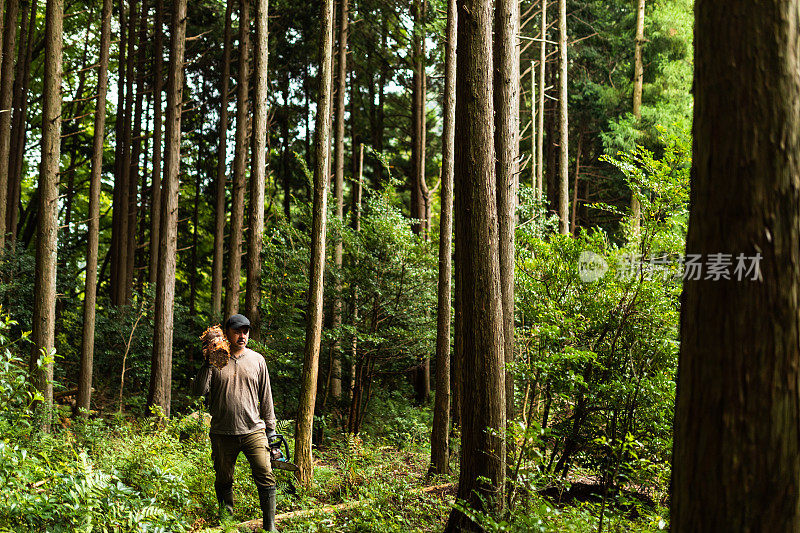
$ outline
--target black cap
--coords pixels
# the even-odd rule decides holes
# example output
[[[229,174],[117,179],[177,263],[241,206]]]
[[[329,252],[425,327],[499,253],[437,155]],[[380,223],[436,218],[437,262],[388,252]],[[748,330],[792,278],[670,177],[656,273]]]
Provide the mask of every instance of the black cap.
[[[238,329],[244,327],[250,327],[250,322],[248,318],[241,314],[234,314],[228,318],[225,322],[225,329]]]

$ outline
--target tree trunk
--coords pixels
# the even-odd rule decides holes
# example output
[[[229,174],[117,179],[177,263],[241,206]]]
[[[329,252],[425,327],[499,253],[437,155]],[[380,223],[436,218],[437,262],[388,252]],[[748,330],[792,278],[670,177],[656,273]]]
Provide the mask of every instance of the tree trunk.
[[[248,253],[245,307],[247,316],[251,322],[252,339],[260,340],[260,318],[259,313],[261,270],[261,253],[263,242],[265,183],[267,144],[267,108],[268,86],[267,77],[268,55],[268,0],[256,0],[254,57],[254,86],[252,163],[250,181]]]
[[[19,0],[7,0],[3,33],[3,45],[2,66],[0,72],[0,121],[0,252],[4,249],[7,230],[6,219],[8,200],[8,182],[12,128],[12,101],[15,70],[14,66]]]
[[[573,236],[577,236],[577,220],[579,180],[580,176],[580,170],[582,150],[582,144],[583,132],[579,131],[576,156],[575,178],[574,176],[572,204],[570,232]]]
[[[37,232],[32,339],[31,375],[36,376],[37,386],[44,396],[42,430],[49,432],[51,423],[53,402],[53,360],[39,361],[43,351],[48,358],[54,348],[55,332],[56,282],[59,174],[61,120],[61,107],[63,0],[48,0],[46,5],[45,24],[45,60],[43,82],[41,165],[38,185],[39,205]]]
[[[12,130],[12,142],[10,154],[12,159],[9,169],[8,189],[7,232],[12,243],[16,242],[17,227],[19,218],[19,207],[21,188],[21,179],[24,149],[26,137],[27,98],[30,80],[30,68],[32,57],[32,45],[36,22],[37,0],[31,0],[29,9],[26,3],[23,7],[23,13],[22,32],[20,36],[19,57],[17,63],[17,72],[13,90],[15,103]]]
[[[108,72],[112,0],[103,0],[101,19],[100,52],[98,74],[98,93],[95,111],[89,200],[88,241],[87,250],[85,292],[83,311],[83,329],[77,401],[76,405],[84,416],[88,415],[90,408],[92,384],[97,280],[99,233],[99,209],[106,110],[106,100],[108,85]]]
[[[298,481],[309,486],[313,476],[313,460],[311,451],[313,422],[316,395],[323,312],[323,283],[325,258],[328,170],[330,151],[330,133],[333,25],[333,0],[323,0],[321,12],[322,29],[320,34],[319,55],[320,61],[319,94],[315,124],[315,151],[314,188],[309,295],[304,356],[296,433],[295,456],[299,470],[297,474]]]
[[[164,176],[160,229],[161,233],[155,308],[155,328],[148,406],[159,406],[166,417],[170,417],[172,362],[172,349],[175,291],[175,278],[177,246],[181,120],[184,73],[184,60],[187,4],[185,0],[176,0],[172,14],[166,118]]]
[[[547,15],[547,0],[541,0],[542,5],[541,26],[541,33],[539,73],[539,90],[538,117],[537,160],[539,163],[537,170],[536,185],[539,199],[544,199],[545,195],[544,174],[544,131],[545,97],[546,57]],[[552,173],[552,168],[547,170]]]
[[[633,114],[637,121],[641,119],[641,105],[643,86],[643,73],[642,46],[644,42],[644,28],[645,0],[638,0],[635,42],[634,69],[633,108]],[[641,214],[641,207],[639,201],[635,194],[631,197],[631,209],[634,235],[638,235],[639,231]]]
[[[461,413],[462,435],[458,496],[475,510],[502,506],[505,477],[505,409],[503,315],[498,236],[493,128],[492,47],[491,2],[487,0],[460,0],[459,5],[455,139],[460,139],[455,148],[455,196],[461,198],[456,213],[456,248],[461,250],[456,267],[460,271],[461,281],[459,304],[462,312],[463,382],[464,405],[470,406]],[[480,530],[463,512],[453,509],[445,531]]]
[[[690,209],[686,251],[710,261],[712,254],[729,253],[734,265],[742,263],[756,272],[731,269],[731,280],[685,280],[681,308],[681,342],[674,435],[671,518],[671,531],[800,531],[800,388],[800,301],[800,191],[797,186],[800,164],[800,51],[797,28],[800,17],[800,1],[698,0],[695,4],[695,52],[693,144]]]
[[[519,163],[519,49],[517,36],[519,32],[519,9],[517,0],[497,0],[495,10],[495,28],[494,61],[495,66],[494,93],[497,209],[499,237],[500,280],[502,296],[505,365],[514,363],[514,301],[515,235]],[[513,419],[515,410],[513,373],[505,371],[506,418]]]
[[[412,39],[412,63],[413,67],[412,86],[411,163],[412,173],[411,178],[410,217],[416,220],[411,227],[416,234],[425,233],[425,199],[423,190],[428,188],[424,185],[425,177],[425,133],[426,129],[425,102],[425,53],[424,40],[425,36],[424,23],[424,0],[414,0],[413,7],[414,31]]]
[[[354,333],[351,344],[351,368],[348,398],[352,401],[356,377],[356,364],[358,352],[359,299],[359,287],[357,283],[354,283],[353,288],[352,313],[352,323]],[[361,207],[363,175],[363,158],[364,146],[362,142],[359,146],[356,171],[357,179],[353,194],[353,229],[357,235],[360,231]]]
[[[241,249],[243,228],[245,180],[245,169],[248,146],[248,125],[249,61],[248,57],[249,41],[249,20],[250,0],[240,0],[238,77],[237,92],[237,105],[234,166],[233,173],[231,215],[229,243],[229,257],[227,277],[225,305],[225,315],[229,316],[238,312],[239,306],[239,300],[242,253]]]
[[[447,474],[449,470],[450,381],[450,334],[451,312],[453,186],[453,167],[456,69],[455,61],[456,45],[457,11],[456,0],[447,0],[447,15],[445,59],[445,79],[443,113],[442,156],[442,184],[439,247],[439,265],[437,307],[436,380],[436,389],[431,439],[431,473]]]
[[[129,196],[128,219],[128,229],[126,260],[125,302],[131,302],[134,279],[136,253],[137,249],[139,200],[138,194],[139,190],[140,158],[142,150],[142,133],[143,96],[145,91],[144,74],[146,57],[144,52],[147,32],[147,0],[142,0],[141,11],[139,18],[139,29],[136,41],[137,50],[135,66],[136,78],[136,92],[133,98],[133,126],[131,134],[130,151],[130,164],[128,168],[128,186]]]
[[[567,79],[568,62],[567,55],[567,23],[566,0],[559,0],[559,141],[560,145],[559,154],[559,191],[558,198],[559,230],[561,234],[569,234],[569,209],[568,150],[568,108]]]
[[[155,32],[153,48],[153,105],[154,111],[152,165],[153,165],[151,191],[150,222],[150,253],[148,270],[149,282],[152,285],[156,283],[159,260],[160,240],[162,173],[162,102],[163,80],[163,17],[164,11],[163,0],[155,0]]]
[[[212,268],[212,315],[216,321],[222,316],[222,294],[224,247],[224,234],[226,217],[225,206],[227,151],[228,110],[231,54],[231,17],[234,0],[228,0],[226,5],[223,53],[222,76],[219,131],[218,135],[215,210],[214,246]]]
[[[335,138],[334,142],[335,150],[334,180],[333,184],[336,214],[339,220],[343,219],[344,185],[344,146],[345,124],[345,94],[346,90],[348,25],[349,16],[348,7],[348,0],[340,0],[340,11],[338,61],[336,103]],[[335,289],[335,299],[333,304],[332,325],[335,337],[332,347],[333,355],[331,366],[330,393],[335,400],[339,400],[341,396],[341,336],[340,332],[342,323],[342,292],[341,275],[337,274]],[[335,244],[333,257],[336,271],[340,274],[343,264],[343,243],[340,237]]]

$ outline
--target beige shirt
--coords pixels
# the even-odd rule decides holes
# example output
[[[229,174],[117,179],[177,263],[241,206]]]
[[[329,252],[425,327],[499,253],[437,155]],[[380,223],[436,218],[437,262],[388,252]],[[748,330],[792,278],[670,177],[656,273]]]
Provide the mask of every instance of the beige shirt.
[[[209,394],[209,409],[212,417],[210,431],[215,434],[234,435],[243,435],[267,428],[274,431],[276,424],[269,375],[264,357],[246,347],[236,358],[232,355],[226,366],[220,370],[208,363],[202,367],[193,384],[192,391],[197,396]]]

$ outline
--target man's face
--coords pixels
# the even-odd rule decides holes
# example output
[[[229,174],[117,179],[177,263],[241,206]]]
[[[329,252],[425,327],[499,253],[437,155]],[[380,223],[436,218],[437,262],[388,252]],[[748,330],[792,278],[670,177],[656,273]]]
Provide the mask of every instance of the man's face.
[[[249,337],[250,328],[247,325],[239,328],[228,328],[227,333],[228,339],[233,350],[238,352],[246,347]]]

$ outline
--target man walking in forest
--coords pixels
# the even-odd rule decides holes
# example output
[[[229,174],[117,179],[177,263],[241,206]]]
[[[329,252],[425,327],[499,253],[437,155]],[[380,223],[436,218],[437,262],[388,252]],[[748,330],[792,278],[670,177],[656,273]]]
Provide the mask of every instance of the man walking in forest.
[[[267,531],[276,531],[274,524],[276,497],[276,481],[271,468],[269,438],[275,434],[276,421],[268,371],[263,356],[246,347],[250,332],[250,321],[242,314],[234,314],[225,321],[224,330],[227,342],[219,334],[219,327],[209,328],[203,337],[206,348],[210,346],[218,347],[220,343],[229,344],[230,357],[209,357],[211,350],[205,349],[206,361],[193,383],[193,394],[207,396],[211,417],[210,436],[215,477],[215,489],[220,508],[220,516],[231,515],[233,511],[233,480],[235,463],[239,453],[243,452],[249,463],[259,495],[260,505],[263,515],[263,528]]]

